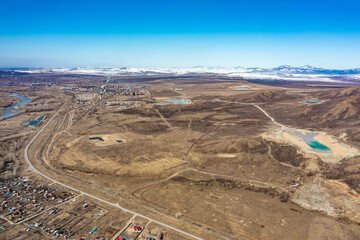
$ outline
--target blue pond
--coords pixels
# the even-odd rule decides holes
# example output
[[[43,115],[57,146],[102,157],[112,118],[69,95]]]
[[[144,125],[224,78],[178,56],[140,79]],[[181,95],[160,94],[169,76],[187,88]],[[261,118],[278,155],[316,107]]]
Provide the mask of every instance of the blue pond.
[[[27,124],[32,126],[35,125],[36,125],[40,122],[38,121],[31,121]]]
[[[20,113],[20,111],[16,108],[22,105],[31,101],[31,99],[20,95],[18,94],[12,94],[10,95],[21,99],[21,101],[12,106],[8,107],[4,109],[4,114],[0,115],[0,120],[4,120],[5,119],[16,115]]]
[[[310,100],[301,102],[302,103],[320,103],[323,101],[313,100]]]
[[[238,87],[240,88],[236,88],[236,90],[250,90],[250,88],[246,87]]]
[[[104,141],[101,137],[93,137],[88,139],[92,140],[95,140]]]
[[[327,151],[331,152],[331,150],[326,146],[322,144],[317,141],[308,141],[307,144],[312,148],[318,150]]]
[[[22,125],[28,125],[32,126],[37,125],[47,116],[43,116],[39,117],[37,120],[35,116],[31,121],[27,121]]]
[[[163,100],[177,103],[187,104],[189,104],[192,102],[188,99],[165,99]]]
[[[120,143],[124,142],[121,140],[116,140],[116,142]]]

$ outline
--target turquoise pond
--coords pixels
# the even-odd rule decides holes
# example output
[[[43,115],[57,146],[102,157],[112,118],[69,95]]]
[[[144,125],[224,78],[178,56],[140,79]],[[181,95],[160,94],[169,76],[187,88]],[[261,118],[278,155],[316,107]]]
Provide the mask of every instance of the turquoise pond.
[[[33,126],[38,124],[40,122],[36,121],[31,121],[27,124]]]
[[[327,151],[331,152],[331,150],[326,146],[322,144],[317,141],[310,141],[306,143],[312,148],[318,150]]]
[[[165,99],[163,100],[177,103],[187,104],[189,104],[192,102],[188,99]]]
[[[104,141],[101,137],[92,137],[88,139],[92,140],[95,140]]]
[[[23,123],[23,125],[27,125],[34,126],[39,124],[46,116],[42,116],[37,119],[36,118],[35,116],[31,121],[27,121]]]
[[[238,87],[240,88],[236,88],[236,90],[250,90],[250,88],[246,87]]]
[[[301,102],[302,103],[320,103],[323,101],[313,100],[310,100]]]

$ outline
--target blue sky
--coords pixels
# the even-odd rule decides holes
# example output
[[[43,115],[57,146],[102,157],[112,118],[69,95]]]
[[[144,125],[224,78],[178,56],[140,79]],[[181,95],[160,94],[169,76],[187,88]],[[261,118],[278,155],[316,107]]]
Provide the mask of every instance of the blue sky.
[[[129,0],[107,1],[44,1],[38,0],[32,1],[0,0],[1,11],[0,20],[0,67],[94,67],[98,66],[167,67],[212,66],[250,66],[271,67],[283,64],[288,64],[298,66],[307,64],[321,67],[340,68],[360,67],[360,1],[338,0],[316,1],[276,0],[200,1],[150,1]]]

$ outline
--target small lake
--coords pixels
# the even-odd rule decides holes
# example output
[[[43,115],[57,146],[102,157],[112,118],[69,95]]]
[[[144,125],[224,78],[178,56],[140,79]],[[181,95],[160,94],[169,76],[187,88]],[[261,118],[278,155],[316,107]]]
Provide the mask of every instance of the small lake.
[[[312,148],[318,150],[331,152],[331,150],[326,146],[322,144],[317,141],[308,141],[307,144]]]
[[[40,122],[36,121],[31,121],[27,124],[33,126],[38,124]]]
[[[10,95],[21,99],[21,101],[12,106],[5,108],[4,109],[4,114],[0,115],[0,120],[4,120],[5,119],[16,115],[20,113],[20,112],[21,111],[16,108],[18,107],[31,101],[33,101],[29,98],[25,97],[18,94],[12,94]]]
[[[327,146],[321,143],[314,138],[321,134],[320,133],[315,131],[300,131],[296,130],[298,131],[288,131],[290,134],[300,139],[310,147],[314,152],[323,153],[330,153],[332,152],[330,148]]]
[[[304,104],[309,103],[320,103],[323,101],[313,100],[307,100],[309,101],[304,101],[300,103],[306,103]]]
[[[250,90],[250,88],[246,87],[238,87],[240,88],[236,88],[236,90]]]
[[[188,99],[165,99],[163,100],[177,103],[185,104],[189,104],[192,102]]]
[[[45,117],[46,116],[41,116],[40,119],[39,117],[37,121],[42,121]]]
[[[95,140],[104,141],[101,137],[92,137],[88,139],[92,140]]]
[[[32,121],[27,121],[22,125],[27,125],[34,126],[39,124],[46,116],[41,116],[41,118],[40,116],[37,120],[36,117],[31,120]]]

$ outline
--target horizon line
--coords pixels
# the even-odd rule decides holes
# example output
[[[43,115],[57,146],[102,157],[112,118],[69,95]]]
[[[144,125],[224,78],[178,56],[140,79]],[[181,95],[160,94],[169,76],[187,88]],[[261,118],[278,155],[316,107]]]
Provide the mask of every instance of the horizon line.
[[[170,66],[172,67],[166,66],[136,66],[138,67],[130,66],[93,66],[95,67],[87,66],[83,66],[61,67],[20,67],[16,66],[10,67],[0,67],[1,70],[27,70],[50,69],[100,69],[113,68],[111,69],[120,68],[140,68],[151,69],[168,68],[172,69],[191,68],[216,68],[233,69],[235,68],[254,69],[258,68],[263,69],[270,69],[282,67],[299,68],[308,67],[320,69],[337,70],[347,70],[360,69],[360,65],[359,67],[347,68],[335,68],[321,67],[313,66],[308,64],[295,66],[293,65],[284,64],[280,65],[277,65],[273,67],[246,66],[231,66],[233,67],[225,66],[203,66],[199,65],[191,66]]]

